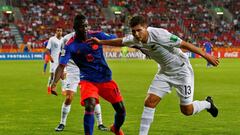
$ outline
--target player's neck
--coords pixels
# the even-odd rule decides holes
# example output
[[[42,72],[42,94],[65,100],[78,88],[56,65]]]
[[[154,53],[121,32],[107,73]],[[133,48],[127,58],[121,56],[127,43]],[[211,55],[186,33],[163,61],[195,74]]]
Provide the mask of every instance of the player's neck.
[[[148,37],[149,33],[147,32],[145,37],[142,41],[142,43],[147,43],[148,39]]]
[[[57,35],[55,36],[59,39],[61,39],[61,35]]]

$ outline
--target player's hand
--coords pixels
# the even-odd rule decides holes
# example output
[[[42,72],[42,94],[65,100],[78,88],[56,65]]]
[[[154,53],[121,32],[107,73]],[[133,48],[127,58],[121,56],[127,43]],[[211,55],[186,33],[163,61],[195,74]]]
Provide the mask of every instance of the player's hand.
[[[50,59],[51,63],[54,63],[54,61],[52,57],[50,55]]]
[[[94,37],[91,38],[86,40],[87,43],[94,44],[100,44],[100,40],[98,38]]]
[[[56,97],[58,95],[56,91],[56,84],[54,82],[51,86],[51,94],[55,95]]]
[[[216,57],[206,53],[206,56],[205,56],[208,61],[214,66],[218,66],[219,64],[219,59]]]

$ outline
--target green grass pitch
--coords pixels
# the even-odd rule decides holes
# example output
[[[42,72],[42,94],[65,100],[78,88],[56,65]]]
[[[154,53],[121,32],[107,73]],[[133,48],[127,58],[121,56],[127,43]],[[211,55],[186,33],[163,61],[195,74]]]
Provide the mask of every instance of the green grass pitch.
[[[68,119],[67,124],[64,131],[60,133],[56,133],[54,129],[60,121],[60,111],[62,103],[65,97],[61,96],[56,97],[51,95],[47,95],[46,87],[48,75],[42,75],[43,61],[0,61],[0,135],[79,135],[83,134],[83,114],[84,108],[79,105],[79,93],[76,93]],[[201,100],[210,94],[219,108],[219,116],[216,118],[211,117],[206,110],[194,116],[183,116],[180,112],[177,96],[175,90],[164,98],[158,106],[155,113],[155,117],[150,130],[149,135],[238,135],[240,132],[240,59],[221,59],[219,68],[206,68],[206,62],[202,59],[191,59],[195,75],[195,93],[194,99]],[[122,127],[126,135],[138,135],[138,133],[143,106],[144,99],[148,88],[157,70],[157,64],[150,60],[109,60],[108,62],[113,72],[113,77],[119,86],[123,95],[127,113],[126,120]],[[101,101],[104,124],[108,126],[112,124],[114,112],[110,104],[103,100]],[[110,135],[113,133],[98,131],[95,125],[94,135]]]

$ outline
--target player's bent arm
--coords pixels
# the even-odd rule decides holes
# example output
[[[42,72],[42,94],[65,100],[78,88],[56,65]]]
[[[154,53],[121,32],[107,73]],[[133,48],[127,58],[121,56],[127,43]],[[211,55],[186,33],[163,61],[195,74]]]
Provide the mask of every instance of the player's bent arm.
[[[45,54],[49,56],[51,62],[53,63],[54,62],[51,56],[50,50],[48,49],[46,49],[45,52]]]
[[[110,40],[99,40],[98,38],[94,37],[90,39],[92,40],[91,41],[94,43],[105,45],[112,46],[116,46],[120,47],[124,46],[122,43],[123,38],[118,38]]]
[[[210,55],[203,51],[199,48],[190,43],[183,41],[180,43],[180,48],[186,49],[192,52],[200,55],[212,64],[212,65],[217,66],[219,63],[218,59],[213,56]]]
[[[54,79],[51,85],[51,88],[55,88],[57,84],[63,73],[65,66],[66,65],[60,64],[59,64],[55,72]]]

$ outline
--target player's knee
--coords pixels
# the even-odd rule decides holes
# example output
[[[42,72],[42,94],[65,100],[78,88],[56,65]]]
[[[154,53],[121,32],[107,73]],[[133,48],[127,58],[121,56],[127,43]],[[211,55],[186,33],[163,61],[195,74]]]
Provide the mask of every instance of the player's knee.
[[[156,104],[150,102],[146,102],[146,100],[144,104],[145,107],[154,108],[156,107]]]
[[[73,95],[71,94],[67,94],[66,97],[66,99],[72,101],[73,99]]]
[[[158,98],[152,97],[147,97],[145,100],[144,105],[145,107],[154,108],[155,108],[160,101],[160,100],[159,96]]]
[[[125,115],[126,113],[125,107],[123,103],[124,102],[117,102],[119,103],[112,104],[114,108],[114,109],[117,113],[118,114]]]
[[[73,99],[73,95],[66,95],[65,103],[66,105],[70,105]]]
[[[184,114],[186,116],[191,116],[193,114],[193,110],[191,108],[187,107],[181,107],[181,111],[183,115]]]
[[[84,99],[85,107],[85,111],[89,112],[93,112],[96,104],[96,102],[95,98],[89,98],[85,100]]]
[[[86,105],[85,106],[85,111],[89,112],[93,112],[94,110],[95,104],[88,104]]]

